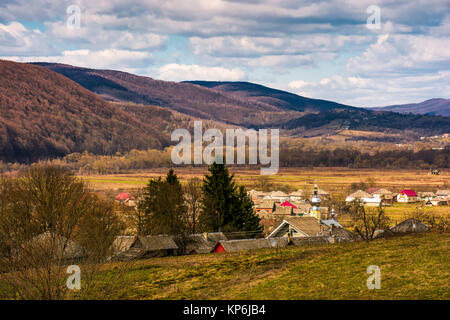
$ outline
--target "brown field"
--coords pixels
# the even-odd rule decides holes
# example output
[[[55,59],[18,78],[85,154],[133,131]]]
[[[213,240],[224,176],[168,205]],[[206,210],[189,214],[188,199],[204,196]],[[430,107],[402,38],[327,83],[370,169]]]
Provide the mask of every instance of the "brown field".
[[[450,170],[443,170],[440,175],[432,175],[426,170],[394,170],[334,168],[281,168],[277,175],[267,176],[268,181],[276,187],[286,185],[292,188],[297,189],[318,184],[320,188],[330,192],[345,191],[351,184],[372,179],[377,186],[384,187],[396,191],[407,188],[412,188],[418,191],[435,191],[439,188],[450,188]],[[141,172],[125,174],[97,175],[80,176],[89,182],[95,190],[131,190],[144,187],[150,178],[163,176],[168,172],[166,167]],[[235,174],[236,182],[253,188],[261,178],[259,169],[231,168],[230,171]],[[176,173],[183,181],[195,177],[201,178],[207,172],[207,168],[175,168]]]

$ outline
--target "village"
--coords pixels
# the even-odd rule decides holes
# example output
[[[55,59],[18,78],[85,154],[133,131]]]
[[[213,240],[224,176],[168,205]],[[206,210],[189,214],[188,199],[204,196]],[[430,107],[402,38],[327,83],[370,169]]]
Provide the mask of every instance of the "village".
[[[264,230],[262,236],[252,237],[245,234],[228,234],[221,232],[194,234],[187,236],[185,250],[181,250],[172,237],[168,235],[148,236],[121,236],[116,238],[113,245],[115,254],[111,259],[116,260],[131,260],[145,257],[187,254],[199,254],[243,251],[267,248],[279,248],[291,245],[295,246],[324,243],[336,243],[362,240],[360,236],[342,225],[338,212],[332,207],[323,205],[330,200],[330,194],[315,185],[313,190],[298,190],[290,193],[286,193],[282,191],[264,192],[253,189],[247,192],[254,204],[254,211],[259,218]],[[356,203],[361,206],[371,208],[391,206],[395,203],[402,204],[414,203],[423,206],[448,206],[450,202],[450,190],[438,190],[434,192],[416,192],[410,188],[395,192],[382,188],[372,188],[365,190],[358,190],[348,195],[345,200],[348,205]],[[396,224],[387,230],[376,230],[374,238],[391,236],[397,234],[403,234],[424,232],[430,229],[428,225],[410,217]],[[129,207],[136,207],[138,200],[127,193],[123,192],[115,196],[116,202]]]

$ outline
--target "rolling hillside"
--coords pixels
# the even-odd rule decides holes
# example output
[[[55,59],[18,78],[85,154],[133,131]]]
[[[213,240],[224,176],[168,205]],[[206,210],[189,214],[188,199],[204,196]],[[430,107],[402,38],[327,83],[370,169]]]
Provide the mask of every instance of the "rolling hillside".
[[[407,104],[399,105],[393,105],[389,106],[372,108],[372,110],[387,111],[391,111],[401,113],[426,114],[435,115],[450,116],[450,99],[435,98],[437,99],[431,99],[418,103]]]
[[[63,76],[43,67],[0,60],[0,159],[8,161],[32,161],[42,158],[60,156],[73,152],[89,151],[98,154],[112,154],[133,149],[144,149],[150,147],[161,148],[169,144],[170,134],[161,134],[173,119],[173,115],[170,111],[157,107],[148,106],[145,110],[147,121],[143,121],[134,114],[140,110],[138,106],[116,104],[105,101],[100,97]]]
[[[403,115],[391,112],[380,112],[344,105],[327,100],[313,99],[247,82],[221,82],[199,81],[183,82],[179,83],[159,80],[118,71],[89,69],[59,64],[43,63],[36,63],[56,72],[60,73],[107,99],[114,101],[130,102],[145,104],[153,104],[191,116],[246,127],[260,128],[265,127],[280,128],[292,132],[287,134],[307,135],[312,128],[317,129],[318,134],[345,128],[376,131],[395,130],[416,130],[422,133],[426,132],[439,133],[444,132],[450,125],[450,118],[436,117],[425,115]]]
[[[226,122],[232,124],[247,126],[265,124],[268,120],[284,117],[286,112],[272,105],[238,98],[220,93],[194,84],[163,81],[118,71],[89,69],[59,64],[35,63],[61,74],[69,78],[106,99],[113,101],[132,102],[140,104],[149,104],[159,106],[195,117]]]

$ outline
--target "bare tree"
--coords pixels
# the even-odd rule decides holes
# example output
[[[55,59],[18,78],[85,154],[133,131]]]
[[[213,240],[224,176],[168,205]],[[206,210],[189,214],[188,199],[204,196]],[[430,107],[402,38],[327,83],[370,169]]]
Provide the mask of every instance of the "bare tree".
[[[198,218],[200,213],[201,207],[202,190],[201,187],[202,183],[200,179],[196,178],[192,178],[194,179],[190,179],[184,187],[184,194],[186,201],[188,209],[188,222],[189,228],[191,233],[195,233],[198,232]]]
[[[386,230],[389,226],[389,218],[385,214],[383,207],[369,208],[364,207],[361,202],[356,200],[352,204],[349,208],[349,214],[353,222],[354,230],[363,240],[369,241],[374,239],[377,230]]]
[[[8,298],[31,299],[63,299],[71,297],[86,297],[91,287],[103,283],[97,275],[101,265],[110,255],[114,238],[122,228],[114,213],[112,204],[100,199],[91,193],[85,182],[76,178],[66,169],[53,166],[34,166],[14,178],[3,179],[0,183],[0,262],[0,278],[7,289],[3,294]],[[67,265],[77,264],[81,270],[84,285],[81,290],[72,292],[66,287],[67,273]]]

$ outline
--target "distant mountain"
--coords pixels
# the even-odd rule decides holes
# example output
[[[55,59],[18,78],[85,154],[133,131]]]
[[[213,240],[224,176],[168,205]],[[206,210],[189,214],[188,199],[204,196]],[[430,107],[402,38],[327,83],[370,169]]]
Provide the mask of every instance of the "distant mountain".
[[[230,94],[239,98],[257,102],[265,103],[283,109],[303,112],[308,111],[312,112],[321,111],[327,111],[335,109],[340,109],[355,110],[356,108],[330,101],[303,97],[289,92],[283,91],[256,84],[247,82],[225,82],[203,81],[186,81],[183,83],[190,83],[195,84],[216,90],[216,91]]]
[[[407,104],[399,105],[393,105],[382,107],[370,108],[371,110],[386,111],[391,111],[401,113],[424,114],[435,115],[450,116],[450,99],[435,98],[418,103]]]
[[[89,151],[98,154],[113,154],[134,149],[161,148],[170,144],[170,134],[163,134],[165,128],[175,121],[172,112],[158,107],[146,107],[145,111],[139,110],[139,106],[107,102],[100,97],[67,78],[46,68],[33,65],[0,60],[0,160],[9,161],[32,161],[43,158],[61,156],[74,152]],[[154,121],[141,121],[143,111],[147,118]]]
[[[246,99],[241,99],[196,85],[188,83],[180,83],[157,80],[151,78],[118,71],[89,69],[60,64],[44,63],[33,63],[59,73],[67,77],[88,89],[111,101],[132,102],[140,104],[149,104],[159,106],[195,117],[226,122],[232,124],[247,126],[265,124],[269,120],[276,119],[277,114],[286,114],[276,106]]]
[[[256,84],[245,82],[217,82],[199,81],[183,82],[179,83],[159,80],[118,71],[108,70],[98,70],[51,63],[34,63],[66,76],[77,83],[111,101],[128,102],[157,105],[167,110],[174,110],[188,116],[223,122],[229,125],[237,125],[249,128],[259,128],[268,127],[285,129],[297,135],[311,134],[305,130],[318,129],[318,133],[333,130],[337,130],[345,128],[377,131],[394,130],[414,130],[422,133],[429,132],[439,133],[447,130],[450,125],[450,118],[438,117],[423,115],[404,115],[396,113],[375,111],[344,105],[330,101],[308,98]]]

